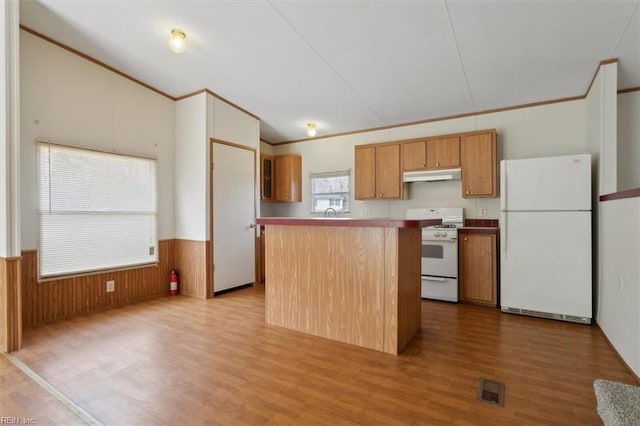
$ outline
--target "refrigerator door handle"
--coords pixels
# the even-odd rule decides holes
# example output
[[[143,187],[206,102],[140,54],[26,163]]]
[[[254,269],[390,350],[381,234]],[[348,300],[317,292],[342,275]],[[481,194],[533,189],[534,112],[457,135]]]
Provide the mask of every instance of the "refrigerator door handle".
[[[502,160],[500,163],[500,210],[503,211],[507,209],[507,190],[506,167],[506,160]]]
[[[507,221],[507,214],[505,211],[501,211],[500,218],[500,239],[501,253],[501,257],[506,258],[507,256],[507,230],[508,226]]]

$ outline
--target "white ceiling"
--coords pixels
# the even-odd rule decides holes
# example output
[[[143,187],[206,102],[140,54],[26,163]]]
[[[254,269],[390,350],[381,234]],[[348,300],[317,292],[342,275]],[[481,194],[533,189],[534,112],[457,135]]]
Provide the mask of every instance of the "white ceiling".
[[[261,118],[261,138],[272,143],[303,139],[306,122],[317,122],[319,136],[584,95],[600,61],[619,57],[618,89],[640,87],[640,0],[549,0],[317,1],[191,1],[21,0],[21,24],[111,66],[174,97],[206,88]],[[182,55],[173,54],[166,45],[170,30],[177,27],[187,32],[188,48]]]

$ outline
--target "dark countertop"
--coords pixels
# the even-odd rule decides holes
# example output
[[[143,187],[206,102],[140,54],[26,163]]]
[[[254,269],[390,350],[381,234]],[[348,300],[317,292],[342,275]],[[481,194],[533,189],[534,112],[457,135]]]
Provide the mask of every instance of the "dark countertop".
[[[499,228],[495,227],[461,227],[463,228],[459,228],[458,232],[461,234],[498,234]]]
[[[459,229],[459,232],[465,234],[463,233],[486,234],[497,234],[499,229],[498,226],[498,219],[465,219],[465,226]]]
[[[373,227],[396,228],[419,228],[441,224],[441,219],[419,220],[393,219],[391,218],[373,218],[369,219],[359,218],[331,217],[330,218],[320,217],[298,218],[282,217],[265,217],[256,219],[257,225],[283,225],[306,226],[324,226],[347,227]]]

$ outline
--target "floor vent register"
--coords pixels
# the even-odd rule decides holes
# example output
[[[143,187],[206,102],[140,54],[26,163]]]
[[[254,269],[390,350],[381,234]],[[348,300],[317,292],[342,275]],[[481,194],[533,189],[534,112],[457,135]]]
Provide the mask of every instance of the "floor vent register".
[[[504,384],[501,382],[485,379],[487,378],[480,377],[478,380],[478,384],[477,399],[484,402],[497,405],[503,408],[504,404]]]

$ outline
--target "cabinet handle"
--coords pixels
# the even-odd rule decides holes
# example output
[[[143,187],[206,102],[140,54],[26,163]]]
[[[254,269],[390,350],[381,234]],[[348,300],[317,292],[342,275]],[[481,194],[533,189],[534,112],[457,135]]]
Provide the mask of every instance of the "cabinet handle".
[[[437,161],[435,165],[437,166],[435,167],[439,167],[439,165],[440,165]]]
[[[468,237],[464,237],[464,241],[468,241]]]
[[[379,193],[379,197],[382,198],[383,196],[382,192],[380,195]]]
[[[422,166],[423,168],[426,167],[426,163],[422,163]]]
[[[466,190],[465,192],[466,194],[470,194],[470,190]]]
[[[371,195],[371,198],[375,198],[375,194],[373,192]]]

